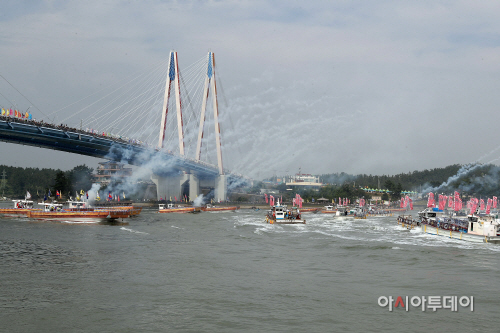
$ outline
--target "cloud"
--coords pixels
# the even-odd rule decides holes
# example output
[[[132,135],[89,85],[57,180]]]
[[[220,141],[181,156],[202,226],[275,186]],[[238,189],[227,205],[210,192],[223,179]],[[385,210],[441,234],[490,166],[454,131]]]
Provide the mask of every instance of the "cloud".
[[[500,119],[497,109],[500,99],[497,93],[500,49],[500,5],[494,2],[392,1],[364,2],[341,1],[337,2],[199,1],[150,1],[125,3],[120,1],[60,2],[48,1],[27,6],[16,1],[7,1],[0,20],[4,23],[0,32],[0,55],[5,65],[0,71],[45,113],[51,113],[109,85],[122,82],[133,73],[141,73],[167,58],[170,48],[178,51],[181,71],[211,50],[215,52],[220,91],[224,164],[231,169],[257,177],[263,177],[278,172],[295,172],[300,167],[307,173],[342,172],[388,174],[474,161],[498,146],[495,142],[495,125]],[[29,103],[15,97],[20,109],[27,108]],[[32,166],[34,160],[27,158],[16,162]],[[0,105],[9,103],[0,97]],[[0,84],[2,94],[7,90]]]

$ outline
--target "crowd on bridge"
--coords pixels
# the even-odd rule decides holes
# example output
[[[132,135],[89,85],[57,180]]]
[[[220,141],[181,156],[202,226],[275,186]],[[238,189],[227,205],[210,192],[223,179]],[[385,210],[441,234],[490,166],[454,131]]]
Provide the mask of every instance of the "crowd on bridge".
[[[93,136],[96,137],[105,138],[116,142],[154,149],[158,151],[161,149],[140,140],[125,137],[110,133],[97,131],[97,130],[86,128],[85,130],[71,127],[66,124],[62,124],[58,125],[46,122],[42,120],[39,121],[33,118],[31,114],[26,113],[22,116],[21,112],[15,113],[10,117],[10,111],[7,113],[2,107],[2,112],[0,116],[0,120],[8,122],[14,122],[33,125],[32,126],[49,128],[75,133]],[[183,155],[183,158],[190,160],[190,161],[212,167],[214,166],[200,160],[196,160]],[[175,153],[167,149],[167,154],[175,155]],[[227,174],[228,170],[224,170]]]
[[[126,144],[130,144],[138,146],[143,146],[153,148],[151,145],[140,140],[133,139],[116,135],[109,133],[104,132],[100,132],[90,129],[86,129],[84,130],[76,128],[71,127],[66,124],[62,124],[58,125],[50,123],[45,122],[42,120],[39,121],[35,119],[29,113],[29,116],[18,116],[22,113],[14,113],[13,116],[7,115],[7,112],[3,112],[4,109],[2,109],[2,114],[0,115],[0,119],[4,121],[21,123],[33,125],[37,127],[41,127],[50,128],[61,130],[65,132],[71,132],[81,134],[90,135],[96,137],[100,137],[112,140],[118,142]]]

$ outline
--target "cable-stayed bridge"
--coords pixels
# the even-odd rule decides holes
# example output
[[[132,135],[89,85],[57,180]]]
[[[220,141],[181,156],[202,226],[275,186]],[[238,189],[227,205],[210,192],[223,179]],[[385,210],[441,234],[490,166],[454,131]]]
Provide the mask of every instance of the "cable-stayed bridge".
[[[98,98],[94,94],[50,114],[44,114],[46,121],[33,119],[30,115],[3,108],[0,120],[0,141],[46,148],[101,158],[148,168],[153,173],[152,180],[157,184],[157,198],[180,197],[187,195],[193,200],[201,193],[200,188],[213,188],[215,200],[226,200],[228,186],[245,183],[250,180],[223,168],[222,159],[222,148],[214,53],[209,52],[206,58],[201,59],[181,73],[178,64],[177,52],[172,51],[167,62],[154,67],[150,73],[136,76],[117,87],[111,86],[104,89]],[[216,163],[212,162],[211,156],[216,156]],[[201,159],[204,154],[206,161]]]

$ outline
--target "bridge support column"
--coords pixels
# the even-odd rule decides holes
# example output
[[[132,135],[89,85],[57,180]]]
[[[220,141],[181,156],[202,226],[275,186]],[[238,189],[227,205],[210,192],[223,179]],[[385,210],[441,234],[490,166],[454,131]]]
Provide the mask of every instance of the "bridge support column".
[[[192,201],[193,201],[197,198],[200,193],[200,183],[198,177],[192,174],[190,174],[188,175],[189,183],[189,196],[191,200]]]
[[[176,197],[178,201],[183,200],[184,196],[183,186],[188,182],[189,186],[189,191],[187,194],[192,202],[200,193],[199,179],[195,175],[189,174],[185,174],[169,176],[161,176],[153,174],[151,177],[152,181],[156,184],[157,188],[157,199],[160,200],[161,198],[167,200],[175,200]]]
[[[219,176],[215,178],[215,186],[214,199],[217,201],[225,201],[227,198],[227,176],[225,175],[219,175]]]
[[[184,175],[176,176],[161,176],[153,174],[150,179],[156,184],[157,188],[157,200],[163,199],[166,200],[177,198],[177,200],[181,200],[182,194],[182,184],[184,183],[185,179]]]

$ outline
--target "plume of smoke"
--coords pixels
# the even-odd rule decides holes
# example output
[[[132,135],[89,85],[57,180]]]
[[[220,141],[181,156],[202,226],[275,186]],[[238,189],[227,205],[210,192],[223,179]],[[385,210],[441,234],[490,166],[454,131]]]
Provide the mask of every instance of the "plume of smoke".
[[[462,192],[487,194],[491,194],[499,190],[500,171],[500,167],[490,164],[483,164],[475,163],[462,166],[455,176],[449,177],[447,181],[436,187],[428,186],[422,192],[451,192],[457,190]]]
[[[236,178],[238,179],[231,181],[232,182],[228,183],[227,190],[229,192],[235,190],[236,188],[250,186],[252,182],[250,179],[246,178]]]
[[[98,192],[101,186],[100,184],[93,183],[91,189],[87,192],[89,196],[88,201],[90,204],[94,204],[96,200]]]
[[[137,184],[140,180],[149,179],[152,173],[161,175],[176,174],[179,172],[176,166],[178,157],[160,153],[156,153],[151,149],[145,149],[135,156],[132,149],[126,149],[119,147],[114,147],[106,157],[108,159],[118,161],[119,163],[128,164],[130,160],[134,159],[140,161],[145,161],[139,168],[135,169],[130,177],[119,178],[116,176],[112,178],[107,190],[114,192],[131,194],[136,193],[138,189]]]
[[[144,162],[141,166],[134,171],[130,177],[120,178],[114,177],[108,186],[107,190],[120,193],[124,192],[129,194],[137,192],[137,182],[144,179],[150,179],[152,173],[159,175],[170,175],[179,173],[178,166],[180,157],[161,153],[156,153],[152,150],[144,150],[136,157],[132,150],[119,147],[114,147],[106,157],[106,158],[117,161],[124,164],[128,164],[131,159],[139,160]],[[232,178],[228,185],[228,191],[241,186],[247,186],[252,180],[243,178]],[[200,200],[204,200],[202,196]]]
[[[203,194],[201,194],[194,200],[193,205],[195,207],[199,207],[203,205],[204,203],[204,198]]]
[[[474,163],[472,164],[468,164],[463,166],[458,170],[457,174],[448,178],[447,180],[437,187],[434,187],[430,186],[426,188],[423,189],[422,192],[438,192],[444,190],[448,190],[449,186],[453,183],[456,182],[462,178],[467,176],[470,173],[481,166],[482,166],[482,164]]]

